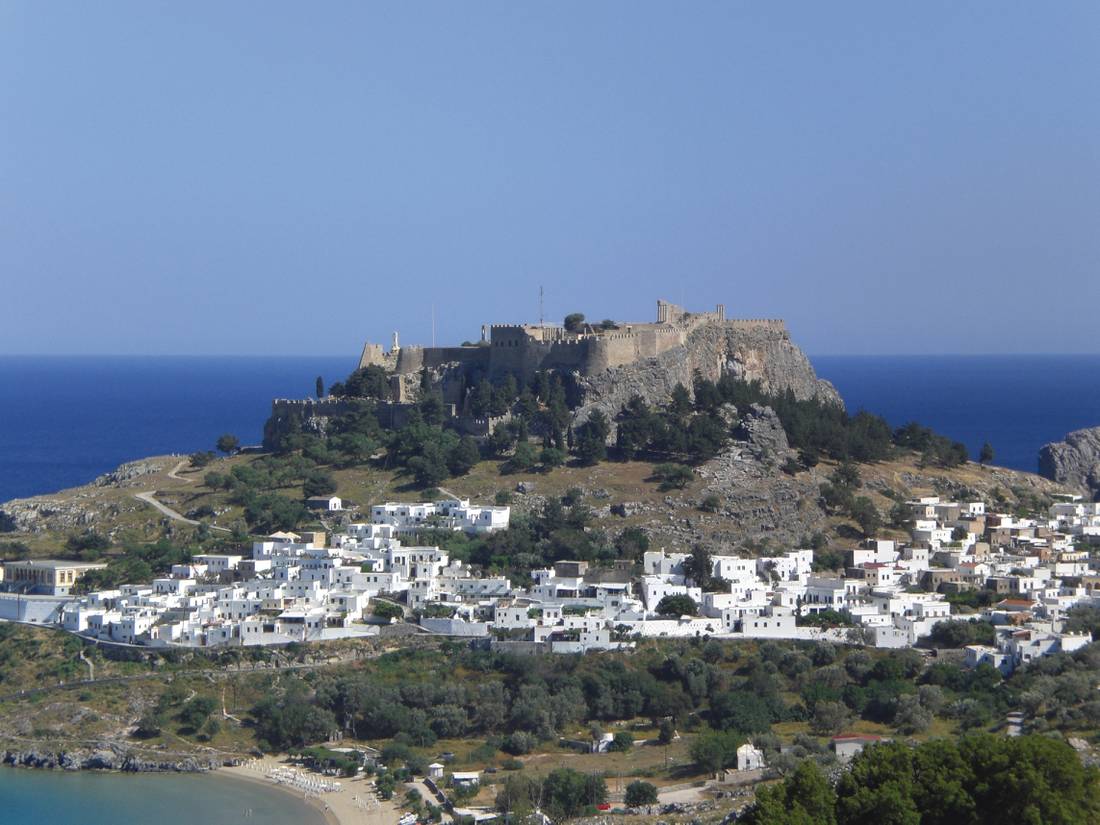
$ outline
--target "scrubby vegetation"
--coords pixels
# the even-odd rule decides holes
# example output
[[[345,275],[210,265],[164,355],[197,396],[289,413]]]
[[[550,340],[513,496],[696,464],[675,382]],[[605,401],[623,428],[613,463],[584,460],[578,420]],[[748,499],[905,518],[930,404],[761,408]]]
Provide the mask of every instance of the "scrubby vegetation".
[[[439,652],[398,652],[360,670],[286,680],[254,710],[258,735],[270,747],[284,749],[320,739],[338,728],[362,740],[390,739],[420,748],[441,739],[483,738],[507,753],[523,754],[569,730],[594,722],[605,724],[644,718],[656,729],[666,721],[673,727],[695,732],[691,755],[707,771],[733,764],[737,746],[752,738],[783,765],[772,732],[791,723],[820,736],[831,736],[854,724],[874,724],[903,735],[921,735],[938,725],[940,730],[985,730],[995,728],[1009,711],[1025,712],[1032,730],[1094,730],[1100,726],[1100,703],[1091,695],[1100,670],[1100,651],[1094,645],[1076,653],[1040,659],[1006,681],[990,666],[967,669],[940,661],[929,665],[918,650],[883,651],[846,648],[826,643],[765,643],[758,645],[701,640],[694,643],[647,643],[633,656],[527,658],[462,649]]]
[[[756,802],[739,820],[751,825],[951,825],[1014,822],[1050,825],[1086,825],[1100,821],[1100,770],[1084,767],[1071,746],[1038,735],[1009,738],[972,734],[956,742],[940,739],[912,747],[899,743],[878,744],[859,754],[833,787],[813,761],[805,761],[782,784],[758,789]]]
[[[78,580],[74,590],[79,593],[114,588],[124,583],[148,582],[174,564],[186,563],[191,559],[193,552],[192,548],[178,545],[164,538],[151,543],[127,541],[122,544],[120,554],[105,556],[109,543],[104,538],[102,546],[97,542],[92,549],[86,549],[78,553],[79,557],[90,560],[106,560],[107,568],[89,571]],[[83,543],[87,546],[89,534],[84,534]]]
[[[443,401],[424,377],[420,402],[405,411],[401,427],[383,428],[375,412],[375,403],[389,399],[389,386],[384,370],[374,365],[354,372],[346,382],[332,385],[331,393],[360,404],[358,409],[336,420],[324,436],[304,431],[301,421],[292,419],[289,429],[267,439],[281,455],[296,453],[317,465],[352,466],[384,451],[387,465],[402,468],[419,488],[436,486],[448,478],[466,474],[481,458],[499,458],[503,473],[553,469],[571,458],[582,466],[609,459],[643,459],[655,462],[654,478],[666,489],[683,488],[692,478],[690,465],[713,458],[731,438],[742,437],[742,418],[757,407],[772,407],[801,459],[788,461],[784,471],[792,473],[817,463],[820,457],[856,462],[877,461],[892,457],[898,449],[918,451],[926,462],[950,467],[966,461],[966,448],[913,423],[893,432],[882,418],[862,411],[852,416],[830,401],[796,399],[792,393],[766,394],[758,382],[745,382],[727,376],[715,383],[697,375],[690,390],[677,384],[666,403],[653,407],[636,395],[610,421],[596,410],[581,423],[570,428],[571,414],[580,398],[571,376],[541,371],[524,387],[511,374],[494,384],[483,378],[471,383],[461,407],[474,418],[507,416],[483,445],[446,427]],[[286,467],[286,471],[302,478],[310,468]],[[616,430],[614,450],[606,446],[613,422]],[[262,487],[259,479],[247,486]]]

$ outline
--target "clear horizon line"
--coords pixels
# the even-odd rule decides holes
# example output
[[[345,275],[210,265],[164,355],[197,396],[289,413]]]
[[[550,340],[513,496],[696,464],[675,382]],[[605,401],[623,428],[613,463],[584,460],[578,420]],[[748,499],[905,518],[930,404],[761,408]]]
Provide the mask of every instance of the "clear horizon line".
[[[167,358],[313,358],[336,359],[340,358],[357,359],[356,354],[324,353],[249,353],[245,352],[215,353],[122,353],[115,352],[75,353],[23,352],[0,353],[0,358],[125,358],[144,359]],[[892,352],[876,353],[854,352],[812,352],[802,349],[808,358],[827,357],[878,358],[915,357],[1067,357],[1100,356],[1100,352],[1059,352],[1049,351],[1027,352]]]

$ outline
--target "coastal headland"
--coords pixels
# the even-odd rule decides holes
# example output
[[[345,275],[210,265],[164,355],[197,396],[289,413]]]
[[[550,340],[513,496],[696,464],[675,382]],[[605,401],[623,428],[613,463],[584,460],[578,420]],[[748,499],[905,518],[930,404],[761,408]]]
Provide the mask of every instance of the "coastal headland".
[[[1067,682],[1093,670],[1093,537],[1100,526],[1100,507],[1051,480],[991,465],[991,447],[978,454],[915,422],[896,429],[869,412],[849,413],[777,322],[742,322],[662,304],[656,324],[586,323],[572,315],[562,327],[494,327],[482,343],[407,358],[396,339],[389,353],[367,349],[361,367],[314,399],[274,400],[263,447],[246,449],[228,432],[208,451],[133,461],[81,488],[2,504],[4,579],[0,631],[0,743],[10,764],[127,771],[217,771],[302,794],[333,822],[435,817],[438,802],[460,811],[526,810],[543,798],[557,818],[571,818],[598,806],[678,806],[679,815],[726,814],[745,802],[754,783],[808,766],[843,767],[866,745],[903,737],[916,742],[973,732],[1060,732],[1091,760],[1091,708],[1084,694],[1052,691],[1033,661],[1047,660]],[[579,369],[562,360],[582,353]]]

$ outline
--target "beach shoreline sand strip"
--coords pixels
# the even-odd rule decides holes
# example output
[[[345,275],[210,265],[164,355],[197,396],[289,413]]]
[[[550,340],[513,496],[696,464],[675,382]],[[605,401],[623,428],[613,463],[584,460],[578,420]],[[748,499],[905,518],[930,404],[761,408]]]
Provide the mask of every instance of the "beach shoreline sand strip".
[[[342,778],[338,780],[341,785],[340,789],[318,795],[307,794],[286,784],[275,782],[266,775],[275,768],[287,768],[289,764],[270,755],[245,765],[219,768],[215,771],[216,775],[238,780],[256,783],[285,792],[305,801],[319,813],[327,825],[396,825],[400,817],[400,810],[393,802],[377,799],[374,794],[371,780],[364,778],[350,779]]]

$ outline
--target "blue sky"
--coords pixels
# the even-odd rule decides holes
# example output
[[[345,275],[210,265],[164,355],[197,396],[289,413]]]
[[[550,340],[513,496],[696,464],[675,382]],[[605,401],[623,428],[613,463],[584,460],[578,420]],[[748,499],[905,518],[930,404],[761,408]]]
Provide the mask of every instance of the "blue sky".
[[[1093,2],[1026,3],[738,2],[379,3],[175,2],[46,3],[0,1],[0,353],[347,353],[398,328],[405,343],[430,343],[433,302],[439,342],[476,338],[481,323],[537,319],[540,284],[550,319],[578,310],[593,318],[649,319],[658,297],[746,317],[786,317],[796,340],[812,353],[1097,352],[1100,281],[1100,5]]]

